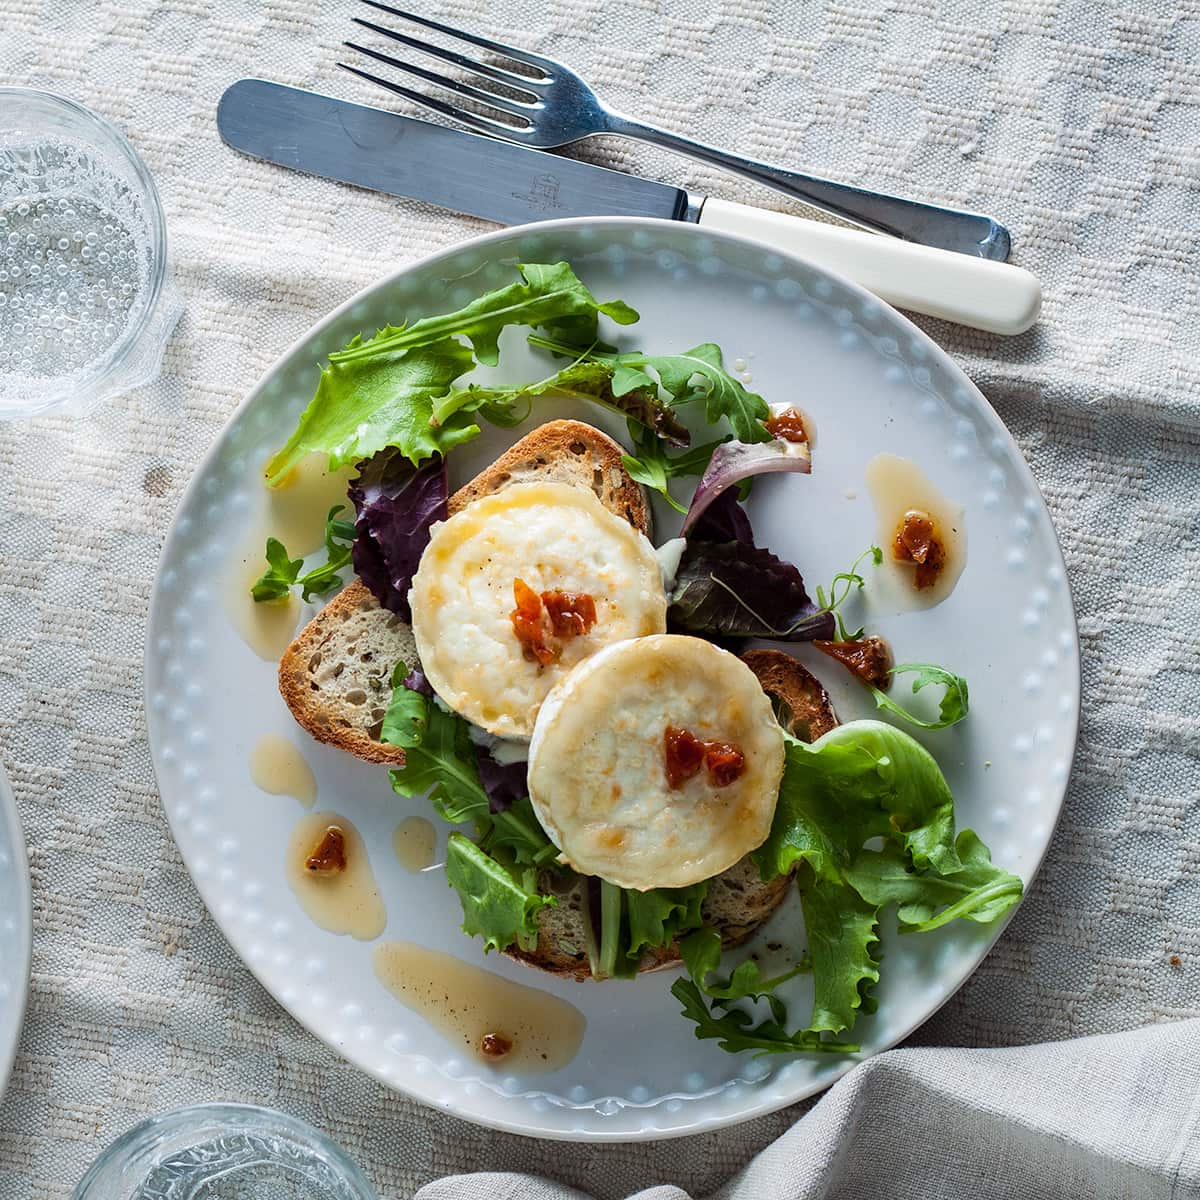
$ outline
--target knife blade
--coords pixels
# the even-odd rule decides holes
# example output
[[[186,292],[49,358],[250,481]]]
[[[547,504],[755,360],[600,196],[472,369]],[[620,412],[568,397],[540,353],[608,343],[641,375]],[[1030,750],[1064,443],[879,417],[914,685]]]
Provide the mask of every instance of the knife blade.
[[[1022,333],[1036,321],[1042,295],[1037,280],[1022,268],[722,200],[695,196],[686,190],[569,158],[259,79],[243,79],[231,85],[220,98],[216,119],[223,141],[242,153],[307,173],[510,225],[577,216],[635,216],[684,221],[762,241],[847,277],[898,307],[1001,334]]]

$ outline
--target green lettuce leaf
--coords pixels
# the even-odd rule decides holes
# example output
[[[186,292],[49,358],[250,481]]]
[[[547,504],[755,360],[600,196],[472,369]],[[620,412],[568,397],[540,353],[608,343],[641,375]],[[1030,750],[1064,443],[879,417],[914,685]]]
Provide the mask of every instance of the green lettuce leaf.
[[[628,943],[625,949],[626,958],[639,961],[645,951],[667,945],[684,930],[697,928],[701,923],[701,907],[709,884],[705,881],[685,888],[659,888],[644,892],[625,890],[625,900],[628,934]]]
[[[690,435],[668,406],[659,399],[657,387],[633,390],[618,397],[612,391],[613,368],[610,364],[594,361],[575,361],[550,377],[533,383],[509,386],[470,386],[452,389],[433,404],[433,419],[440,423],[459,412],[476,412],[494,424],[511,427],[528,417],[534,398],[549,397],[591,401],[625,415],[633,428],[654,432],[673,445],[687,445]]]
[[[492,366],[498,361],[498,334],[508,325],[549,326],[556,332],[566,332],[585,341],[595,340],[598,314],[604,314],[622,326],[637,322],[638,313],[622,301],[598,302],[565,261],[553,264],[520,264],[520,280],[484,294],[457,311],[422,319],[407,327],[390,327],[366,344],[354,345],[329,357],[334,364],[361,361],[419,346],[427,346],[458,334],[468,339],[479,361]]]
[[[878,944],[878,906],[865,901],[851,885],[816,880],[809,869],[801,872],[800,893],[814,981],[814,1006],[808,1029],[815,1032],[837,1033],[853,1027],[858,1011],[871,1012],[876,1009],[872,990],[879,978]]]
[[[784,1021],[786,1013],[771,994],[778,986],[796,976],[811,969],[808,961],[801,962],[792,969],[774,977],[763,978],[758,963],[752,959],[744,960],[726,980],[708,978],[719,968],[722,952],[722,941],[718,931],[710,927],[702,927],[691,933],[679,943],[683,962],[693,980],[704,994],[727,1005],[739,999],[759,1000],[765,997],[773,1001],[772,1010],[777,1020]]]
[[[934,758],[905,732],[879,721],[863,720],[840,725],[810,745],[787,738],[786,768],[770,836],[752,856],[765,880],[787,872],[798,861],[807,861],[818,879],[838,883],[866,840],[878,836],[899,839],[920,870],[930,866],[945,874],[961,868],[955,849],[953,797]]]
[[[956,849],[962,868],[950,874],[915,870],[901,847],[889,843],[881,851],[863,851],[847,871],[847,880],[859,895],[875,906],[897,903],[901,932],[930,931],[960,917],[989,924],[1004,914],[1020,899],[1023,888],[1020,878],[992,864],[987,848],[972,830],[963,830],[957,836]]]
[[[539,894],[536,890],[536,871],[527,872],[520,878],[462,834],[452,833],[447,842],[446,879],[458,894],[464,914],[463,930],[470,935],[482,937],[486,950],[502,951],[515,942],[523,949],[532,950],[537,944],[536,915],[542,909],[557,903],[554,897]]]
[[[308,453],[318,452],[328,455],[331,469],[369,457],[385,447],[396,446],[414,465],[478,436],[479,428],[467,414],[456,414],[440,425],[433,421],[433,399],[445,393],[456,379],[475,364],[470,348],[449,338],[405,352],[399,351],[346,361],[332,361],[322,370],[317,390],[288,442],[266,465],[267,484],[274,484]],[[367,349],[375,343],[355,338],[349,349]]]

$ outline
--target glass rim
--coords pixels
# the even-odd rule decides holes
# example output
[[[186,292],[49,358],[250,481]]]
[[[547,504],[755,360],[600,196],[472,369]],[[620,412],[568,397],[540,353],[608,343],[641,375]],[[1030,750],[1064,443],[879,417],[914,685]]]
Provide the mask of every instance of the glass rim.
[[[232,1102],[208,1102],[175,1109],[142,1120],[106,1146],[88,1168],[72,1193],[72,1200],[109,1200],[110,1192],[91,1194],[107,1169],[115,1165],[124,1172],[129,1157],[150,1144],[156,1138],[195,1127],[225,1122],[237,1127],[270,1126],[317,1150],[338,1173],[344,1182],[363,1200],[377,1200],[377,1194],[362,1170],[332,1138],[302,1119],[276,1109],[258,1105]]]
[[[101,359],[93,364],[85,385],[95,390],[117,370],[140,342],[147,330],[156,311],[166,280],[168,252],[166,224],[160,197],[152,176],[144,161],[126,135],[110,121],[79,102],[58,94],[41,89],[18,86],[0,85],[0,101],[7,97],[45,103],[89,127],[128,163],[143,194],[152,244],[148,291],[140,310]],[[35,412],[42,413],[61,407],[65,402],[62,397],[51,396]],[[0,122],[0,138],[7,128]]]

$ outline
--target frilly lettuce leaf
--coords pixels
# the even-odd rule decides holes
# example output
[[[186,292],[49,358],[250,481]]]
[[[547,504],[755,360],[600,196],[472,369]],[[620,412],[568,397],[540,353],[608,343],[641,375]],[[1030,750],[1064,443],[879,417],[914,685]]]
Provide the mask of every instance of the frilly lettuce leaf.
[[[814,983],[813,1011],[807,1029],[815,1033],[837,1033],[852,1028],[859,1011],[874,1012],[876,1005],[873,989],[879,979],[878,936],[879,905],[866,902],[851,885],[815,879],[810,869],[804,868],[800,877],[800,892]]]
[[[989,851],[972,829],[959,832],[954,846],[962,868],[949,874],[915,869],[903,849],[891,842],[880,851],[864,850],[845,873],[849,883],[866,901],[879,907],[896,902],[902,932],[930,931],[960,917],[987,924],[1001,917],[1021,897],[1023,884],[1019,877],[991,863]]]
[[[437,813],[452,824],[471,823],[485,851],[502,849],[518,864],[536,866],[553,864],[558,852],[536,818],[527,796],[496,812],[479,772],[478,748],[470,737],[469,724],[461,717],[444,709],[434,700],[404,685],[409,675],[406,663],[397,663],[392,674],[392,696],[382,724],[381,740],[405,748],[405,765],[390,772],[391,785],[398,794],[413,797],[427,794]]]
[[[475,364],[470,348],[450,337],[412,350],[330,363],[322,370],[317,390],[288,442],[266,465],[267,482],[274,485],[308,453],[319,452],[328,456],[331,468],[370,457],[387,446],[396,446],[415,466],[478,435],[479,428],[468,414],[457,414],[439,426],[432,421],[433,398],[444,394],[455,380]],[[349,348],[368,348],[374,343],[355,338]]]

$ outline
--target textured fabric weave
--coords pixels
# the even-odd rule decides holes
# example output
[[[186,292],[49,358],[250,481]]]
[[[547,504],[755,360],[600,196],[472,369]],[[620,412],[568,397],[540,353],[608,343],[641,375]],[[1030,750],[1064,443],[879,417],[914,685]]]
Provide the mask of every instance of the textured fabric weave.
[[[1200,9],[1188,2],[747,0],[442,0],[442,15],[572,61],[618,106],[712,141],[840,177],[996,212],[1012,226],[1019,262],[1039,274],[1047,294],[1042,322],[1011,341],[928,323],[981,387],[1017,437],[1052,510],[1067,558],[1084,643],[1084,723],[1070,794],[1044,868],[1008,931],[968,985],[914,1037],[915,1043],[1001,1048],[1200,1016],[1200,443],[1200,103]],[[143,630],[157,553],[184,484],[230,412],[274,358],[320,316],[383,272],[486,227],[421,206],[339,187],[238,158],[218,142],[213,111],[226,84],[250,73],[374,103],[382,97],[334,68],[354,7],[345,0],[0,0],[0,80],[62,91],[121,125],[154,171],[167,211],[177,281],[189,304],[158,380],[79,423],[55,418],[0,428],[0,751],[13,780],[31,852],[36,925],[30,1010],[10,1088],[0,1104],[0,1197],[64,1196],[99,1148],[147,1114],[194,1101],[223,1098],[275,1104],[323,1127],[361,1161],[385,1197],[410,1197],[420,1184],[455,1171],[536,1171],[607,1200],[663,1180],[708,1195],[797,1119],[796,1109],[678,1144],[619,1147],[567,1146],[498,1135],[421,1109],[343,1064],[277,1008],[231,952],[196,894],[162,817],[149,761],[140,689]],[[761,201],[763,194],[686,160],[616,142],[586,148],[591,159],[729,197]],[[870,1104],[895,1069],[937,1079],[941,1054],[871,1069],[855,1103]]]

